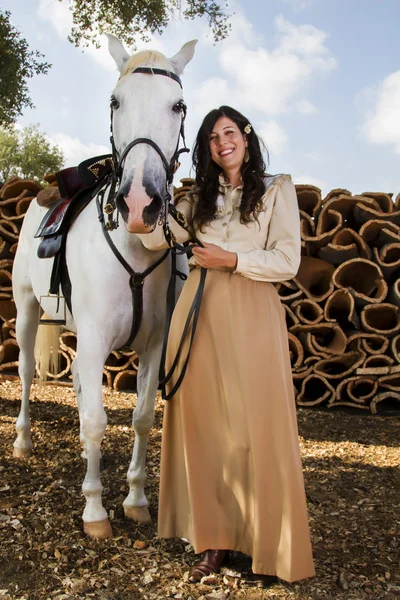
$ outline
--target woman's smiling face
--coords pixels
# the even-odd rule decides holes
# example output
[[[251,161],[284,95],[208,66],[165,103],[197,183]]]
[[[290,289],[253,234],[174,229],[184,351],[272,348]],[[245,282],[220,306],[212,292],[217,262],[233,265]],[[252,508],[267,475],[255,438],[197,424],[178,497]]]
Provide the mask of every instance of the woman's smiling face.
[[[209,138],[209,142],[212,160],[223,169],[225,173],[240,170],[244,157],[247,144],[246,135],[241,133],[237,125],[232,120],[223,115],[215,124]]]

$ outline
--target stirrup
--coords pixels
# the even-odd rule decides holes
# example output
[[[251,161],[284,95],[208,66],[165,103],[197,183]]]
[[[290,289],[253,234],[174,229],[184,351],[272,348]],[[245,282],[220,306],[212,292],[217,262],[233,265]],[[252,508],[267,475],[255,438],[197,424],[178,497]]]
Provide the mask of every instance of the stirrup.
[[[39,325],[66,325],[66,301],[64,296],[60,294],[52,294],[50,293],[46,295],[41,295],[39,299],[39,320],[38,318]],[[51,318],[43,308],[43,304],[48,307],[54,306],[54,302],[56,303],[55,310],[56,318]]]

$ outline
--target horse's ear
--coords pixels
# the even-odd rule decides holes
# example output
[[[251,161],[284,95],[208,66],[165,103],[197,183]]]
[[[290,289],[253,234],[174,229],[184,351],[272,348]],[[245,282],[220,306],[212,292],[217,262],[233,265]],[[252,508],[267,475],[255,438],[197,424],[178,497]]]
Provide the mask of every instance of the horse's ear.
[[[126,51],[123,45],[117,37],[111,34],[106,34],[108,39],[108,45],[109,51],[117,66],[118,70],[122,73],[123,66],[126,61],[130,56]]]
[[[176,74],[180,75],[183,71],[188,62],[193,58],[195,47],[197,40],[192,40],[183,45],[179,52],[175,55],[169,59],[170,63],[171,63]]]

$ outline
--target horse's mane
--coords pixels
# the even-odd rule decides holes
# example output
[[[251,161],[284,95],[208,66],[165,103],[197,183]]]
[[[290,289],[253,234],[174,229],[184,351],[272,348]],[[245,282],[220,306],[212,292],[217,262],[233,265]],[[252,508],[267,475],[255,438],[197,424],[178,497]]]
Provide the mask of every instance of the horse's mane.
[[[121,73],[121,77],[122,77],[131,73],[140,66],[151,65],[155,67],[157,66],[166,69],[170,69],[171,66],[169,60],[161,53],[157,51],[153,50],[144,50],[133,55],[128,59],[126,61],[124,65]]]

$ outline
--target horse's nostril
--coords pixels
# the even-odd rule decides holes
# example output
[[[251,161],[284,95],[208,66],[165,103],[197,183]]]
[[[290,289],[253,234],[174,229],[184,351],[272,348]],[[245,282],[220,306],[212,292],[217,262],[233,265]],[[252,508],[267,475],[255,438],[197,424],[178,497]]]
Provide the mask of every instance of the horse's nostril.
[[[150,204],[144,208],[143,213],[143,220],[146,225],[153,226],[156,222],[161,211],[162,207],[162,201],[161,197],[157,194],[155,194]]]
[[[116,206],[122,217],[125,222],[127,222],[129,213],[129,209],[125,200],[124,194],[122,193],[118,193],[116,197]]]

